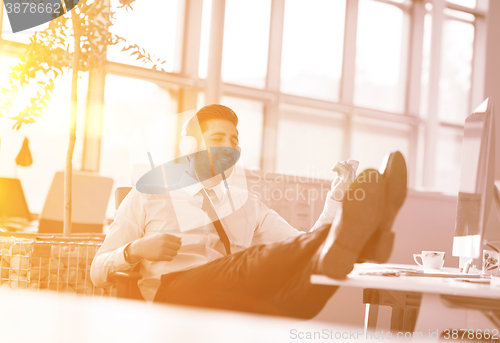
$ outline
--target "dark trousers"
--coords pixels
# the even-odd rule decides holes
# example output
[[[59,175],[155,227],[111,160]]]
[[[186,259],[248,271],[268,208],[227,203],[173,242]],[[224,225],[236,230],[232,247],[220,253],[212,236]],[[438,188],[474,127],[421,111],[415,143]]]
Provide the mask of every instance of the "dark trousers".
[[[322,308],[338,287],[310,284],[310,276],[314,271],[316,252],[326,237],[330,228],[329,224],[313,232],[290,238],[280,242],[266,245],[253,246],[245,250],[219,259],[192,269],[163,275],[154,301],[159,302],[222,309],[301,318],[313,318]]]

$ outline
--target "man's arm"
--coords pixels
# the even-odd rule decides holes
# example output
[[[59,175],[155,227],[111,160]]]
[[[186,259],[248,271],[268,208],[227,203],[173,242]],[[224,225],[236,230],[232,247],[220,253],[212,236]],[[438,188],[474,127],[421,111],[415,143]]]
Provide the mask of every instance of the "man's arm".
[[[338,162],[332,170],[337,174],[332,183],[331,190],[328,192],[323,211],[311,230],[309,231],[313,231],[325,225],[331,225],[337,211],[341,205],[345,194],[349,185],[354,181],[359,163],[353,160]]]
[[[267,244],[277,242],[289,237],[297,236],[304,233],[294,228],[276,212],[268,207],[259,200],[255,200],[257,201],[256,209],[257,207],[257,219],[258,225],[253,236],[252,245]]]
[[[350,160],[337,163],[332,170],[337,174],[332,183],[332,187],[328,194],[323,211],[319,218],[313,227],[310,232],[315,230],[320,227],[327,224],[332,224],[335,214],[342,203],[343,198],[348,186],[354,181],[358,164],[357,161]],[[261,201],[257,200],[257,210],[258,226],[254,234],[252,245],[263,244],[267,244],[279,241],[289,237],[296,236],[305,232],[303,232],[295,229],[277,213],[266,206]]]
[[[146,219],[146,207],[143,195],[134,188],[124,200],[117,212],[116,218],[110,227],[109,231],[103,244],[94,258],[91,268],[91,277],[94,284],[98,287],[104,287],[109,286],[107,279],[110,274],[116,271],[124,271],[133,269],[137,263],[143,259],[151,261],[171,261],[176,255],[181,246],[181,239],[173,235],[159,232],[153,234],[145,235]]]
[[[105,240],[93,260],[91,268],[91,278],[95,286],[100,287],[106,287],[110,285],[107,281],[108,275],[116,271],[124,271],[133,269],[138,261],[133,261],[136,263],[131,263],[125,260],[124,251],[128,244],[141,238],[144,233],[144,217],[143,200],[142,195],[134,187],[123,201],[118,210],[115,219],[111,225]]]

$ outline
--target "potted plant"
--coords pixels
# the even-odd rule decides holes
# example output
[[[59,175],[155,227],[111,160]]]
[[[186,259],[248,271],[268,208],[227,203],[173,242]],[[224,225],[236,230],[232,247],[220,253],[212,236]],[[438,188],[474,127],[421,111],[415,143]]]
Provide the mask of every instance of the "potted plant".
[[[115,9],[111,7],[108,1],[88,0],[79,0],[69,13],[62,15],[54,14],[55,19],[51,20],[47,29],[35,33],[31,38],[26,50],[20,57],[20,62],[11,69],[9,87],[0,87],[0,117],[6,115],[13,109],[17,94],[22,91],[25,86],[36,82],[38,89],[36,95],[30,98],[30,102],[17,115],[10,117],[14,122],[13,129],[19,129],[23,125],[34,123],[48,105],[50,98],[55,86],[54,80],[64,74],[71,72],[71,99],[69,136],[70,136],[66,159],[64,189],[64,235],[68,237],[71,233],[71,208],[72,162],[76,136],[77,110],[77,80],[85,73],[103,68],[106,62],[107,47],[121,43],[126,43],[126,39],[108,31],[115,21],[116,9],[133,10],[132,3],[136,0],[120,0],[120,5]],[[154,58],[136,44],[127,44],[121,51],[126,51],[144,64],[149,63],[155,71],[165,72],[162,66],[166,61]]]

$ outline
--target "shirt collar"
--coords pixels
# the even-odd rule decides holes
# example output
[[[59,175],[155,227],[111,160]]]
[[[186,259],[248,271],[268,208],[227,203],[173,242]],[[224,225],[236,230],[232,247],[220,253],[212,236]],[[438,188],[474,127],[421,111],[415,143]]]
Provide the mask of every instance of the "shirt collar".
[[[190,196],[194,196],[201,191],[204,187],[202,183],[193,178],[186,172],[184,172],[179,182],[180,187],[186,191]],[[220,201],[225,193],[225,189],[222,184],[222,182],[212,188],[217,196]]]

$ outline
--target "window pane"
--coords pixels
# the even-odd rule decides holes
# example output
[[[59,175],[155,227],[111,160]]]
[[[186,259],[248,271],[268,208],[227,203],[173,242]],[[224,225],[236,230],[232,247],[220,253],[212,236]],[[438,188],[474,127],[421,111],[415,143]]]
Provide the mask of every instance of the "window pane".
[[[317,0],[310,1],[294,0],[286,0],[285,9],[281,77],[281,91],[287,93],[303,96],[334,101],[339,101],[339,90],[342,68],[345,16],[345,1]]]
[[[15,112],[23,109],[22,104],[29,101],[29,97],[36,93],[37,87],[26,86],[18,95],[19,102],[9,114],[0,119],[0,153],[0,175],[7,177],[16,177],[16,165],[15,160],[21,148],[24,138],[28,138],[33,161],[33,165],[26,167],[17,167],[17,177],[21,180],[30,211],[34,213],[40,213],[44,203],[51,183],[56,171],[62,171],[65,167],[66,155],[68,146],[71,94],[71,74],[64,74],[55,81],[55,88],[47,107],[43,112],[42,117],[36,119],[35,123],[25,125],[19,130],[12,130],[14,121],[8,118],[13,116]],[[88,78],[84,76],[78,82],[78,100],[76,141],[73,160],[73,166],[75,170],[81,169],[86,105],[87,99]],[[19,62],[18,58],[3,56],[0,60],[0,84],[8,85],[9,66],[13,66]]]
[[[148,164],[147,150],[151,151],[154,164],[158,165],[168,162],[167,158],[172,158],[175,152],[171,151],[166,152],[164,148],[157,143],[158,139],[166,146],[172,146],[177,139],[176,130],[176,125],[171,123],[170,118],[176,116],[176,103],[168,91],[159,87],[154,83],[130,78],[108,75],[105,84],[105,101],[101,143],[100,174],[114,178],[114,187],[133,186],[133,171],[130,163],[136,164],[138,158],[144,164]],[[155,136],[148,135],[147,129],[152,125],[166,122],[170,124],[159,128]],[[141,129],[147,132],[143,136],[143,141],[139,140],[135,146],[129,146],[133,140]],[[113,217],[114,200],[111,200],[108,206],[107,217]],[[143,156],[136,157],[142,150]],[[169,141],[161,140],[162,136]]]
[[[342,128],[339,126],[332,126],[321,124],[321,120],[311,123],[310,120],[299,121],[295,120],[281,119],[279,123],[278,132],[278,143],[276,165],[276,171],[283,173],[291,173],[318,178],[328,179],[333,176],[331,170],[335,163],[341,160],[342,156],[343,141],[344,137]]]
[[[177,41],[179,35],[178,28],[181,26],[179,22],[183,17],[180,15],[179,0],[171,0],[167,1],[157,0],[150,0],[148,1],[135,1],[132,5],[134,10],[117,9],[115,24],[109,29],[114,33],[126,39],[127,43],[109,47],[107,56],[108,60],[138,66],[150,67],[150,64],[144,65],[136,60],[136,56],[130,56],[131,50],[123,52],[121,50],[124,46],[137,44],[157,59],[160,58],[167,61],[162,66],[167,72],[174,72],[180,69],[177,61],[179,45]],[[119,4],[119,0],[112,0],[112,7],[116,8]]]
[[[351,153],[351,158],[359,161],[360,163],[358,170],[361,171],[368,168],[373,168],[378,170],[386,155],[391,152],[399,150],[408,161],[409,155],[409,128],[403,128],[398,129],[394,128],[371,125],[367,123],[358,122],[354,125],[352,141],[353,141]]]
[[[440,120],[463,123],[469,112],[469,98],[471,83],[471,67],[473,52],[474,30],[474,25],[454,20],[444,20],[443,29],[439,90],[439,103],[438,112]]]
[[[434,188],[451,192],[458,192],[460,172],[461,151],[463,136],[463,130],[457,130],[446,128],[440,128],[439,130],[436,154],[436,176],[434,182]]]
[[[49,24],[48,22],[26,30],[15,33],[12,32],[12,30],[9,19],[4,7],[3,6],[2,37],[3,39],[27,44],[29,43],[29,38],[33,36],[36,31],[41,31],[47,28]]]
[[[237,114],[239,121],[238,126],[240,146],[242,150],[241,157],[240,157],[243,164],[246,169],[260,169],[261,165],[261,157],[263,130],[264,112],[264,107],[263,102],[251,100],[226,96],[223,96],[221,100],[222,104],[229,107]]]
[[[271,0],[265,0],[243,1],[239,0],[227,0],[226,2],[222,67],[222,79],[224,82],[259,88],[264,88],[266,83],[269,35]]]
[[[402,40],[409,37],[402,37],[403,27],[403,11],[395,6],[368,0],[360,0],[359,5],[357,40],[354,103],[359,106],[394,112],[402,112],[404,108],[404,102],[405,86],[403,81],[405,72],[401,70],[402,48]]]

